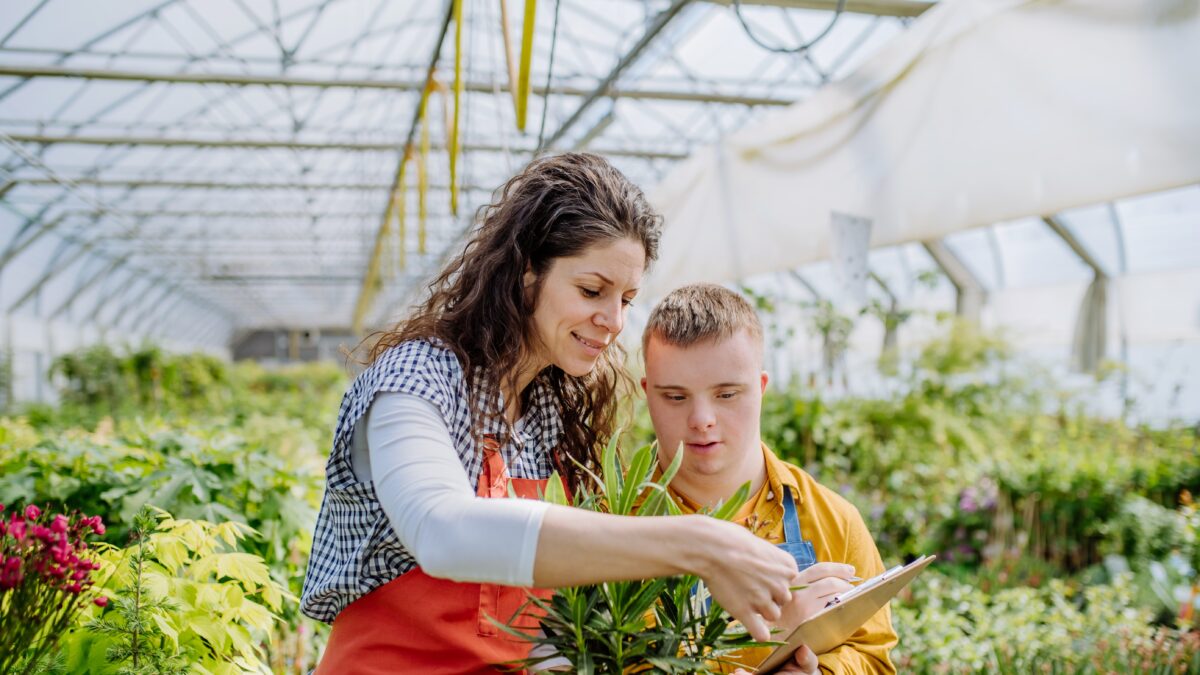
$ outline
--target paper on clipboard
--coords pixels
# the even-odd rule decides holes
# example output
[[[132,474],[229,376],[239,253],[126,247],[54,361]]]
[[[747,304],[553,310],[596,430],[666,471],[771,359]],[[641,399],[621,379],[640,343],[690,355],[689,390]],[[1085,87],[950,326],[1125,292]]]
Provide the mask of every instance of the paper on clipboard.
[[[898,569],[894,569],[867,581],[843,595],[838,602],[827,607],[802,623],[787,637],[786,644],[777,647],[759,667],[757,672],[766,673],[784,664],[801,645],[807,645],[817,655],[830,651],[843,643],[937,557],[932,555],[920,558]]]

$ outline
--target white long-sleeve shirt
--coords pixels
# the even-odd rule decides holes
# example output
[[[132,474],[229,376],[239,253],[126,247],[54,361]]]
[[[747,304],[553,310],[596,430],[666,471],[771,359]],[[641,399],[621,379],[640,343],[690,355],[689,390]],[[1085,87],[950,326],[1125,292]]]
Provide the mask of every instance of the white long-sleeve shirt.
[[[453,445],[448,428],[436,404],[411,394],[384,392],[377,395],[364,418],[355,427],[351,450],[351,463],[358,481],[373,482],[376,496],[398,538],[428,575],[456,580],[532,587],[534,561],[541,524],[548,504],[537,500],[478,498]]]

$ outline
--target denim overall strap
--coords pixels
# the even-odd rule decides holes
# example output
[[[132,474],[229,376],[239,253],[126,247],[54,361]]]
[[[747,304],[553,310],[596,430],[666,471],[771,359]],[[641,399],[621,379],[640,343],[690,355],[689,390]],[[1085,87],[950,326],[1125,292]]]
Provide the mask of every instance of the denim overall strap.
[[[777,546],[793,556],[800,571],[816,563],[815,553],[812,542],[804,539],[802,535],[795,500],[790,487],[784,485],[784,493],[783,497],[784,513],[783,523],[784,527],[784,542]]]
[[[790,487],[784,486],[783,502],[784,506],[784,541],[776,546],[792,555],[796,562],[798,571],[802,571],[816,563],[815,552],[812,542],[803,539],[800,527],[797,509]],[[712,598],[705,593],[703,598],[698,597],[699,582],[692,590],[693,603],[697,603],[696,608],[697,613],[701,615],[707,613],[711,606]]]

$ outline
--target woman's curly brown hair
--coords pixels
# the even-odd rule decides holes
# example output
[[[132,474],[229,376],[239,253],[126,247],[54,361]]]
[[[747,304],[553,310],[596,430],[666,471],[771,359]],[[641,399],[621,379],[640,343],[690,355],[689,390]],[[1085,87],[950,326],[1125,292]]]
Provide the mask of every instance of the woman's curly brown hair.
[[[382,335],[369,354],[372,362],[390,348],[408,340],[437,338],[454,351],[467,375],[471,410],[477,423],[487,415],[502,414],[499,390],[475,390],[480,372],[504,390],[514,391],[519,367],[537,338],[532,320],[544,275],[556,258],[579,256],[592,246],[626,238],[639,242],[645,251],[647,267],[656,257],[663,219],[651,208],[642,191],[602,157],[585,153],[571,153],[537,159],[493,194],[494,202],[478,210],[479,225],[464,248],[428,287],[429,297],[393,330]],[[585,468],[597,473],[600,449],[615,432],[619,398],[631,383],[623,365],[625,351],[614,341],[587,375],[575,378],[552,364],[534,378],[547,385],[556,396],[565,433],[554,453],[554,462],[573,492],[585,481]],[[527,292],[523,274],[529,268],[539,280]],[[521,404],[525,410],[532,387],[526,387]]]

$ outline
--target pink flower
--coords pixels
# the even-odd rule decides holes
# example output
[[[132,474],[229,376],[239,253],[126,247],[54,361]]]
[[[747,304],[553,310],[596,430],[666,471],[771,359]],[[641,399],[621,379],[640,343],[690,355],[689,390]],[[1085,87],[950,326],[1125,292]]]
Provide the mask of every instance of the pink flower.
[[[16,520],[10,523],[9,530],[14,539],[20,541],[24,540],[26,533],[26,523],[22,520]]]
[[[46,543],[52,542],[54,538],[53,534],[50,529],[40,525],[34,525],[29,528],[30,535]]]
[[[70,593],[74,594],[78,594],[82,589],[81,585],[77,583],[73,583],[66,587],[65,590]]]
[[[100,535],[105,534],[106,530],[104,524],[100,521],[99,516],[95,516],[95,521],[92,527],[93,533]]]
[[[23,573],[19,568],[10,574],[7,572],[0,574],[0,590],[9,590],[15,588],[20,585],[23,579]]]
[[[66,532],[68,528],[68,519],[63,514],[55,514],[49,530],[57,534],[61,534]]]
[[[89,572],[84,570],[80,570],[73,573],[71,577],[73,581],[82,581],[88,577]]]
[[[93,601],[95,605],[102,608],[107,606],[108,602],[108,597],[101,596],[94,599]]]
[[[25,517],[30,520],[37,519],[41,514],[41,510],[35,505],[31,504],[25,507],[24,513]]]

